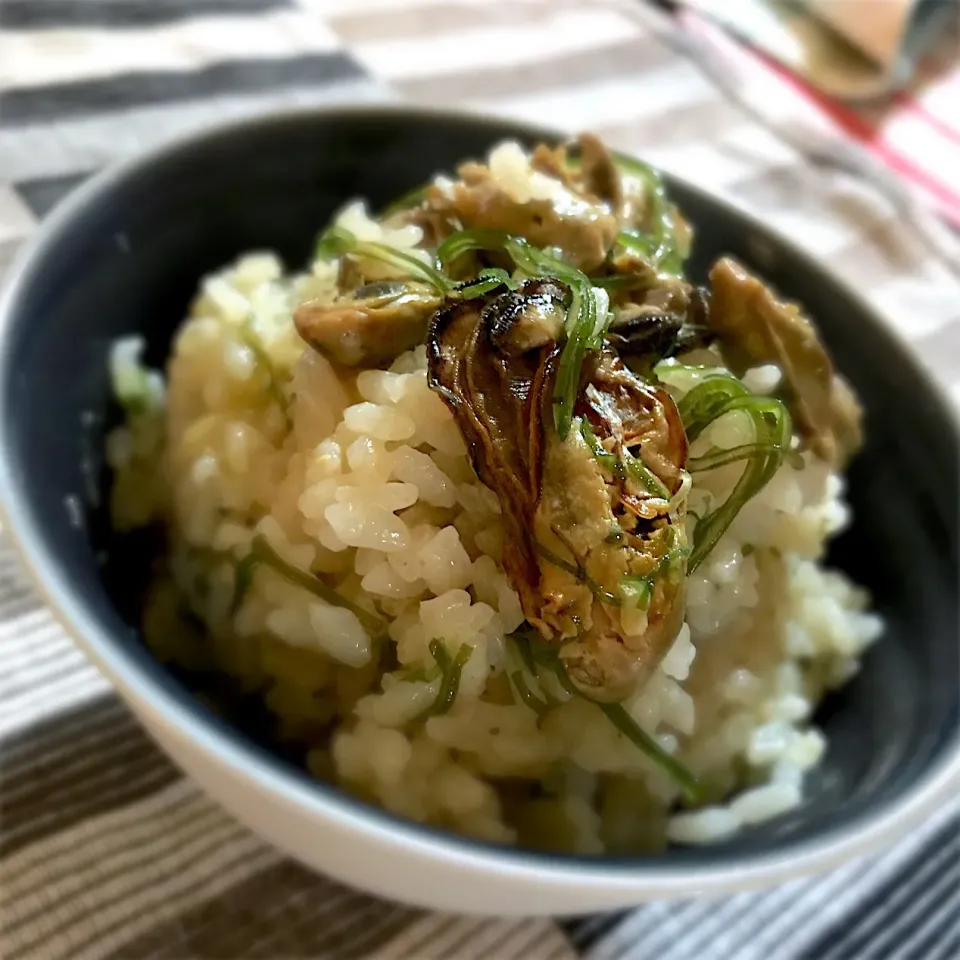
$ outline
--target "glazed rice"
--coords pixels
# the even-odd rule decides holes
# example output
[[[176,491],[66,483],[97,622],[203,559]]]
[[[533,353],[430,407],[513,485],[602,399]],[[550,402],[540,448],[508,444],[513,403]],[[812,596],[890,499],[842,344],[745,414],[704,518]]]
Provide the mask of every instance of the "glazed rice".
[[[344,373],[302,343],[290,318],[301,301],[334,294],[336,265],[317,261],[307,275],[288,276],[273,254],[255,253],[205,280],[176,341],[165,379],[143,373],[136,340],[116,344],[113,376],[141,390],[145,401],[108,442],[108,458],[118,474],[113,505],[118,530],[160,521],[168,527],[169,569],[156,579],[147,606],[144,635],[159,658],[195,670],[216,670],[232,677],[242,692],[261,696],[285,739],[300,746],[308,769],[373,803],[405,816],[489,840],[587,853],[653,851],[667,844],[715,842],[802,804],[805,774],[820,762],[828,743],[810,719],[825,689],[847,680],[882,626],[859,589],[820,563],[826,541],[848,522],[842,478],[807,452],[786,460],[773,480],[743,509],[711,554],[687,581],[686,623],[651,681],[624,703],[632,718],[701,780],[711,797],[706,807],[684,811],[675,782],[615,729],[596,706],[557,687],[550,692],[563,703],[543,719],[504,693],[511,650],[504,640],[525,618],[500,562],[504,531],[498,499],[474,474],[461,434],[445,404],[427,386],[424,347],[402,354],[389,369]],[[233,616],[234,567],[259,534],[290,564],[322,575],[342,596],[388,622],[388,640],[377,640],[352,611],[327,604],[261,566]],[[453,657],[464,643],[472,649],[450,712],[411,723],[439,694],[428,644],[439,638]],[[743,466],[737,464],[695,476],[688,508],[698,514],[727,497]],[[751,425],[735,411],[712,423],[690,454],[751,442]],[[357,235],[412,249],[421,238],[414,227],[387,236],[357,203],[340,218]],[[703,375],[668,361],[660,377],[678,399]],[[768,365],[748,371],[742,381],[758,394],[775,391],[781,373]],[[722,365],[719,354],[703,350],[683,363]],[[184,627],[183,607],[206,631]]]

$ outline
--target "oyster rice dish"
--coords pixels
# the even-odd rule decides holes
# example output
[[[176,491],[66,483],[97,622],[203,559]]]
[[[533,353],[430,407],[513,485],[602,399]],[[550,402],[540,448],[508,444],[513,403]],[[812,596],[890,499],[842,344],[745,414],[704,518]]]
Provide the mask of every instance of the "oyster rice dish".
[[[322,231],[305,272],[289,273],[275,254],[253,251],[201,282],[163,372],[145,368],[138,338],[116,342],[109,363],[124,421],[107,439],[115,530],[161,529],[164,543],[145,602],[142,633],[156,657],[195,677],[213,676],[268,716],[274,739],[318,778],[399,815],[488,841],[579,853],[653,853],[670,845],[715,842],[802,804],[804,780],[828,747],[812,716],[826,691],[847,681],[882,626],[861,589],[821,563],[828,541],[848,522],[842,471],[861,443],[861,410],[807,317],[732,258],[718,260],[701,286],[683,273],[693,235],[654,170],[585,134],[562,146],[503,144],[376,212],[353,200]]]

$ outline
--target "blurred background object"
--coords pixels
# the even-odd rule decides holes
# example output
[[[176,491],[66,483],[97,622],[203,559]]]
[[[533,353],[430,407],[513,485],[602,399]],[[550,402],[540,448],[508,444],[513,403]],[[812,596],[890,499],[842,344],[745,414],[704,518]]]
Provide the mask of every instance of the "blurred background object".
[[[852,102],[872,101],[891,95],[907,86],[917,73],[922,61],[943,39],[943,29],[952,19],[955,23],[960,8],[951,0],[733,0],[679,0],[678,4],[713,19],[829,96]]]
[[[292,107],[394,99],[505,115],[571,131],[593,128],[607,140],[754,212],[861,292],[923,359],[932,373],[960,404],[960,290],[946,266],[950,234],[938,218],[954,219],[960,187],[960,83],[955,26],[944,19],[915,69],[876,102],[833,98],[774,53],[692,6],[632,0],[0,0],[0,273],[50,209],[90,174],[170,137],[220,120]],[[411,955],[573,960],[777,960],[956,956],[960,919],[960,830],[950,809],[885,854],[825,876],[717,901],[654,903],[626,914],[588,918],[559,927],[544,922],[491,924],[420,914],[338,887],[284,860],[214,807],[165,760],[50,616],[0,534],[0,753],[3,769],[3,814],[0,835],[0,954],[7,960],[78,960],[82,958],[296,956],[400,958]],[[870,17],[884,0],[850,0],[855,17]],[[756,6],[754,0],[717,0],[729,16]],[[481,938],[476,953],[463,943],[464,928]]]
[[[816,165],[836,168],[871,181],[899,211],[908,225],[956,273],[960,272],[960,252],[953,232],[944,230],[932,211],[956,230],[960,225],[960,6],[951,0],[707,0],[664,0],[656,5],[672,14],[682,47],[726,96]]]

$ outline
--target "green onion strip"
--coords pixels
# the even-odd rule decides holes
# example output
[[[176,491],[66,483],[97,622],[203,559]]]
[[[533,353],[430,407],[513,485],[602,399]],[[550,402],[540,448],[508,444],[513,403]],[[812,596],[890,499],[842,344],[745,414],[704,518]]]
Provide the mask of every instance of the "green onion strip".
[[[448,293],[455,288],[455,283],[434,266],[429,265],[410,253],[376,242],[358,240],[350,231],[335,225],[326,230],[317,241],[314,253],[316,259],[327,260],[348,254],[380,261],[432,286],[442,294]]]
[[[728,412],[742,410],[749,415],[754,426],[755,442],[692,459],[689,466],[692,471],[713,469],[743,459],[746,465],[732,492],[724,503],[698,521],[694,531],[692,551],[687,571],[693,572],[710,552],[746,503],[770,481],[781,465],[788,450],[791,434],[791,419],[785,405],[778,399],[753,395],[739,380],[728,374],[711,374],[687,393],[678,403],[678,408],[689,442],[695,441],[711,423]]]
[[[566,324],[567,339],[558,366],[553,397],[555,428],[561,439],[565,439],[571,428],[583,364],[587,351],[599,348],[609,322],[609,315],[598,322],[596,297],[590,278],[563,260],[556,252],[533,247],[525,240],[497,230],[477,229],[461,231],[450,236],[438,247],[437,258],[442,270],[466,253],[481,250],[501,250],[507,253],[521,272],[531,277],[548,277],[557,279],[571,288],[571,301]]]
[[[283,414],[288,430],[292,424],[289,411],[289,401],[283,390],[279,376],[273,363],[254,328],[253,317],[247,317],[243,322],[240,329],[242,341],[252,352],[256,361],[266,375],[268,392]]]
[[[631,716],[621,703],[607,703],[596,701],[582,692],[571,680],[557,650],[541,640],[529,626],[515,632],[510,638],[527,672],[539,683],[539,668],[543,667],[554,674],[566,693],[595,705],[624,736],[670,776],[677,784],[686,799],[694,803],[702,801],[702,789],[698,780],[685,765],[663,749]],[[511,676],[522,702],[536,712],[540,719],[557,704],[546,696],[543,701],[531,691],[521,671],[515,671]]]
[[[418,715],[414,720],[421,721],[433,716],[445,714],[452,708],[458,693],[463,668],[475,649],[470,645],[462,643],[453,659],[441,640],[433,640],[429,645],[430,652],[439,668],[442,679],[434,702]]]
[[[236,566],[234,588],[230,609],[232,616],[239,610],[252,583],[254,575],[261,564],[265,565],[289,582],[308,591],[331,606],[337,606],[348,610],[355,615],[365,629],[377,636],[384,631],[384,623],[380,618],[342,597],[338,592],[310,573],[299,569],[282,558],[269,543],[265,536],[259,534],[253,538],[250,551]]]
[[[638,178],[645,185],[651,206],[651,229],[648,235],[635,230],[621,231],[617,241],[651,262],[653,266],[667,273],[678,275],[682,273],[684,254],[677,236],[674,212],[668,198],[665,185],[659,171],[647,163],[620,153],[614,153],[614,160],[621,172]]]

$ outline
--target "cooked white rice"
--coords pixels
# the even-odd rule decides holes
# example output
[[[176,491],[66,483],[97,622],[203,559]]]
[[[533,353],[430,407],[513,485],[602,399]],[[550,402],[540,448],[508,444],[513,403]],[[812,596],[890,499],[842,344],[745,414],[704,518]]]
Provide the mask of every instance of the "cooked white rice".
[[[786,461],[772,482],[744,508],[705,563],[688,579],[686,624],[651,681],[624,703],[630,714],[665,750],[677,755],[706,785],[713,801],[701,810],[676,812],[679,792],[671,778],[617,731],[594,704],[552,689],[563,703],[543,720],[512,696],[504,672],[511,653],[504,638],[524,622],[520,604],[499,563],[504,531],[497,497],[477,480],[451,412],[427,386],[424,348],[405,353],[386,371],[339,372],[299,339],[290,317],[296,304],[333,293],[334,268],[318,261],[311,274],[287,278],[276,256],[257,253],[207,279],[178,335],[167,373],[166,400],[151,377],[150,402],[110,439],[108,455],[119,473],[113,508],[120,529],[159,519],[169,524],[172,578],[158,578],[146,614],[146,638],[161,659],[229,673],[246,692],[261,691],[285,738],[304,744],[305,763],[317,774],[393,812],[491,840],[589,853],[657,850],[669,841],[692,844],[719,840],[801,804],[805,774],[821,761],[827,741],[810,720],[824,688],[847,679],[881,626],[861,591],[819,563],[826,540],[846,524],[843,480],[806,453],[801,468]],[[322,574],[344,597],[389,621],[389,640],[378,644],[353,612],[327,604],[261,566],[238,613],[231,617],[234,565],[259,533],[292,565]],[[410,723],[437,695],[440,681],[416,678],[434,663],[428,646],[439,638],[454,656],[464,643],[472,647],[452,709],[423,723]],[[736,464],[696,477],[688,505],[695,513],[727,496],[742,466]],[[714,423],[690,452],[750,442],[752,428],[735,411]],[[776,389],[780,371],[764,366],[748,372],[743,381],[758,393]],[[342,214],[353,232],[376,238],[379,227],[355,204]],[[663,376],[676,398],[691,388],[698,374],[677,366]],[[176,615],[178,595],[207,626],[209,637],[187,630]],[[121,342],[114,355],[122,376],[137,368],[136,346]],[[420,237],[409,229],[389,242],[411,248]],[[718,355],[702,353],[692,360],[718,364]],[[284,384],[283,411],[275,391]]]

